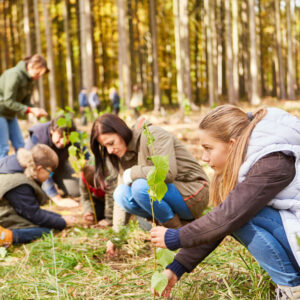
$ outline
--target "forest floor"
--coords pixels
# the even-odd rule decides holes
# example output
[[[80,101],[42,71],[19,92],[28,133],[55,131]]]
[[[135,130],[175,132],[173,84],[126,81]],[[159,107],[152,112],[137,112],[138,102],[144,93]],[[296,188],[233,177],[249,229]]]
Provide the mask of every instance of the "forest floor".
[[[0,299],[149,299],[153,299],[150,289],[150,283],[153,270],[153,252],[148,233],[140,229],[133,218],[120,238],[125,238],[126,242],[118,252],[118,256],[113,258],[108,257],[105,253],[106,243],[113,234],[112,229],[104,229],[86,225],[82,220],[82,208],[69,209],[59,208],[53,204],[45,207],[63,214],[76,215],[79,225],[44,237],[32,243],[12,247],[6,251],[0,247]],[[185,274],[177,285],[173,288],[172,299],[274,299],[274,286],[269,277],[259,266],[246,249],[231,237],[227,237],[217,249],[210,255],[190,274]],[[159,125],[176,135],[186,145],[211,177],[212,173],[208,166],[200,162],[201,156],[201,150],[198,144],[198,136],[197,129],[200,117],[209,111],[209,107],[202,107],[201,111],[189,113],[182,122],[175,111],[167,111],[164,116],[158,115],[146,111],[144,115],[153,123]],[[300,101],[279,101],[272,98],[267,98],[262,101],[265,106],[275,106],[286,110],[300,118]],[[27,128],[32,125],[25,121],[19,121],[25,136]],[[129,125],[134,123],[134,118],[130,115],[121,114]],[[78,124],[78,129],[90,132],[91,124],[83,127]],[[248,111],[256,110],[245,103],[241,106]]]

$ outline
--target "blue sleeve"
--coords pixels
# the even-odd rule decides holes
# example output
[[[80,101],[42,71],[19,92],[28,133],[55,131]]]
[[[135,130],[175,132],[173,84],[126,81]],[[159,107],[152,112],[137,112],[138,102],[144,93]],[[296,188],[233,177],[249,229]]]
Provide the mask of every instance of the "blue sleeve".
[[[10,203],[19,215],[37,225],[43,227],[52,228],[61,230],[66,227],[66,223],[64,219],[58,214],[47,210],[41,209],[32,187],[28,185],[24,184],[17,187],[6,193],[4,196]]]
[[[179,236],[180,228],[178,229],[168,229],[165,234],[164,240],[166,245],[168,249],[172,250],[176,250],[180,248],[181,248],[180,240]]]
[[[179,280],[184,273],[189,272],[188,269],[185,268],[182,264],[175,260],[173,262],[166,267],[166,269],[170,269],[175,275],[176,273],[176,275],[178,279]]]
[[[52,198],[58,195],[58,192],[55,186],[53,179],[50,176],[42,185],[43,192],[44,191],[47,195],[48,197]]]

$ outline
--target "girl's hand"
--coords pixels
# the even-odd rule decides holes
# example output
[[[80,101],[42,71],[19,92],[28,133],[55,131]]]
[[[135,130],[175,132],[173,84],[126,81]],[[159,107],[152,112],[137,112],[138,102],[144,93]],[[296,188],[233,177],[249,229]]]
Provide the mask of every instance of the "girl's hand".
[[[163,272],[168,278],[168,283],[165,289],[161,294],[163,297],[170,298],[171,291],[175,284],[177,283],[178,279],[176,275],[171,270],[167,269],[166,268]],[[155,290],[155,294],[158,295],[158,294]],[[153,290],[152,291],[153,293]]]
[[[85,221],[90,222],[94,222],[94,214],[91,212],[87,213],[85,213],[84,216],[83,215]]]
[[[65,220],[66,224],[68,227],[73,226],[75,225],[77,221],[75,217],[74,216],[70,216],[66,215],[68,216],[63,216],[61,217]]]
[[[165,234],[167,230],[167,228],[161,226],[157,226],[153,228],[150,231],[151,242],[157,247],[162,248],[167,248],[167,247],[164,240]]]
[[[30,109],[30,113],[34,114],[37,118],[41,117],[45,117],[49,114],[42,108],[36,107],[31,107]]]

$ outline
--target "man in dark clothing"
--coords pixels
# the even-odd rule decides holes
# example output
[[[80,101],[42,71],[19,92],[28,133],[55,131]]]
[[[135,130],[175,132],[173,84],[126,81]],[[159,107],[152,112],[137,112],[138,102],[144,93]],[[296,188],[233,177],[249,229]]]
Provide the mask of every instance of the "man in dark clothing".
[[[48,198],[39,185],[49,178],[58,164],[58,158],[55,152],[49,147],[45,145],[37,145],[30,151],[21,148],[16,155],[11,155],[0,160],[0,246],[9,246],[13,243],[19,243],[28,242],[39,237],[44,233],[48,233],[52,229],[62,230],[68,225],[74,224],[74,218],[69,216],[63,216],[47,210],[41,209],[40,205],[44,204]]]
[[[84,86],[78,96],[80,110],[81,118],[81,123],[82,125],[86,125],[87,123],[87,119],[85,115],[85,109],[88,108],[89,108],[89,103],[87,95],[87,90]]]

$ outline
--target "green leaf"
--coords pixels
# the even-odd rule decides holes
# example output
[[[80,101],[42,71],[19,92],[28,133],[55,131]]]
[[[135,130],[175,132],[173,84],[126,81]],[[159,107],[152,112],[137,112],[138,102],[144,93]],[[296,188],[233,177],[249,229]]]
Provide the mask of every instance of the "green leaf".
[[[166,184],[164,183],[166,182],[160,182],[155,185],[155,188],[156,200],[160,202],[162,200],[168,189]]]
[[[72,131],[69,136],[69,140],[72,144],[79,143],[80,141],[79,137],[79,133],[75,131]]]
[[[175,255],[176,254],[172,251],[168,249],[166,249],[158,248],[156,252],[157,262],[164,268],[168,265],[173,262]]]
[[[41,117],[39,120],[40,123],[44,123],[48,122],[47,118],[45,117]]]
[[[2,247],[0,247],[0,260],[1,260],[6,256],[7,252],[6,248]]]
[[[65,107],[66,111],[72,112],[70,113],[74,114],[74,110],[68,106]]]
[[[163,291],[164,291],[167,286],[168,282],[168,279],[166,275],[157,271],[152,275],[151,282],[151,287],[161,295]]]
[[[61,128],[66,127],[66,119],[64,118],[59,118],[56,123],[57,123],[57,126]]]
[[[78,148],[72,145],[68,148],[68,152],[70,156],[75,157],[76,157]]]

